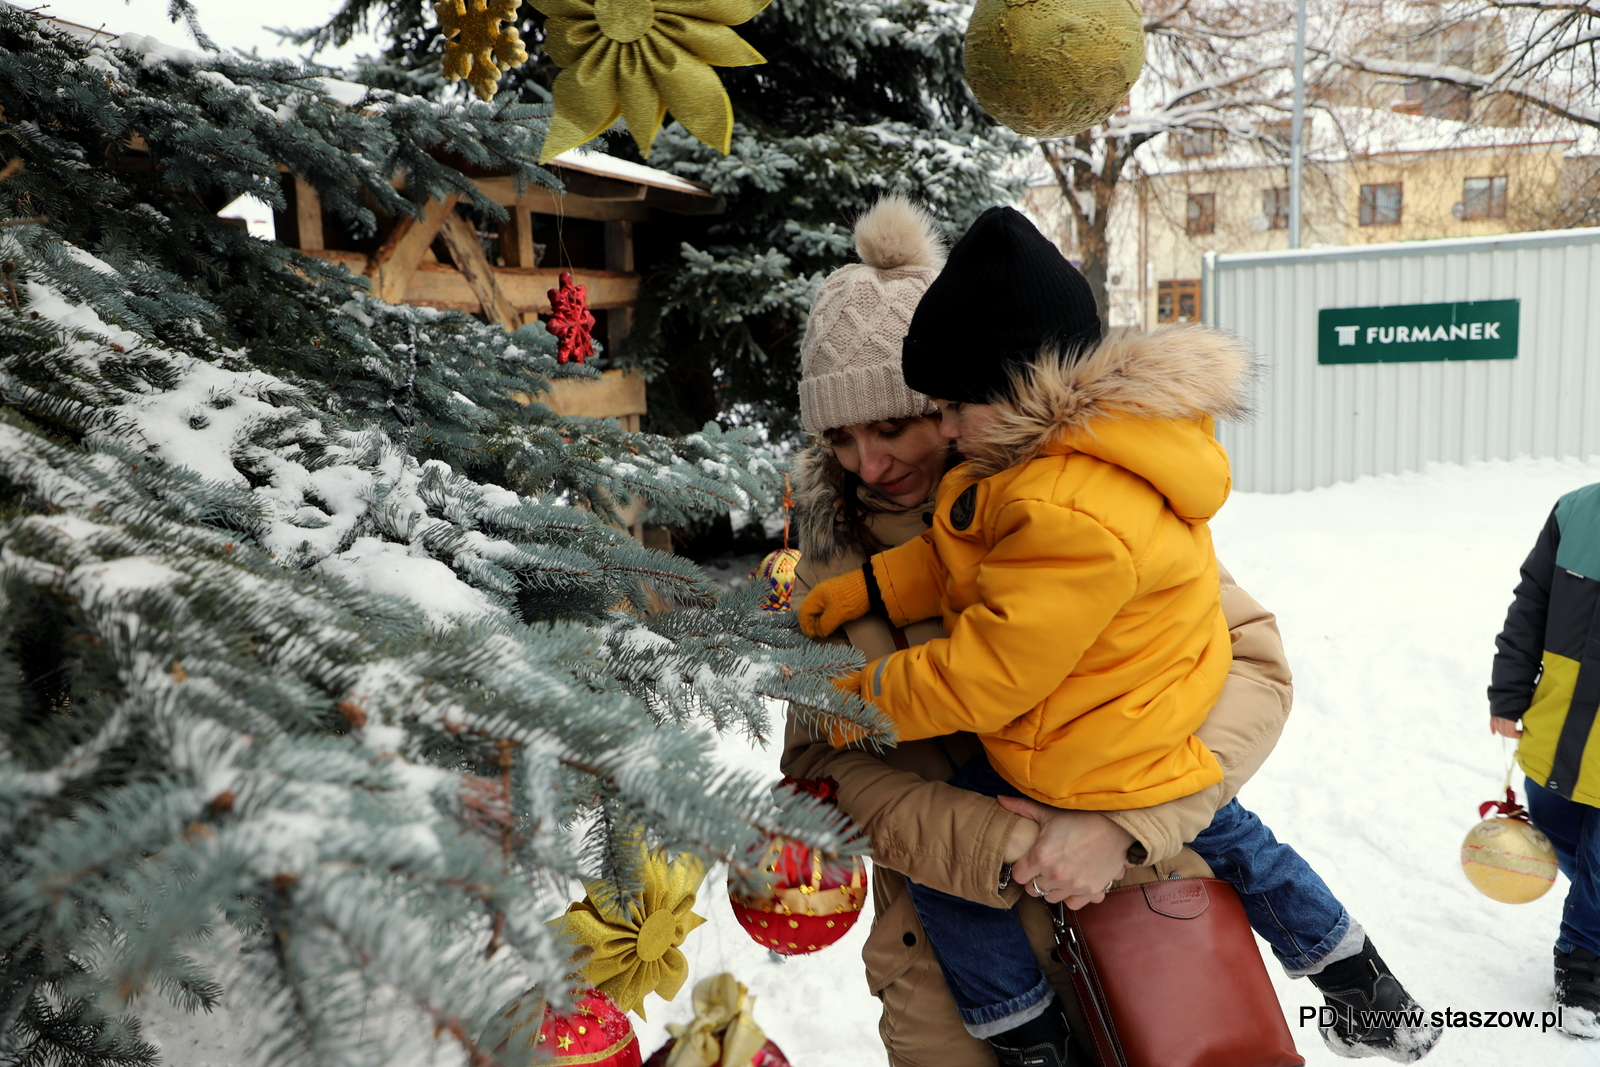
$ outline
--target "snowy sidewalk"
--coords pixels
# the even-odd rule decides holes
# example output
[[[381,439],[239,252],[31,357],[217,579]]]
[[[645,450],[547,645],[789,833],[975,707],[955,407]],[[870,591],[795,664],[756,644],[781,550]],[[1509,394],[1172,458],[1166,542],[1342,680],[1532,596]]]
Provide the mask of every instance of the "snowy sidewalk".
[[[1551,949],[1567,884],[1563,877],[1544,899],[1521,907],[1498,904],[1475,893],[1458,869],[1459,842],[1477,820],[1476,805],[1497,793],[1504,766],[1501,742],[1488,733],[1485,693],[1493,647],[1522,562],[1559,494],[1600,479],[1600,463],[1532,461],[1430,469],[1426,474],[1385,477],[1300,494],[1236,494],[1214,525],[1219,555],[1243,586],[1278,614],[1297,682],[1297,706],[1278,750],[1240,797],[1316,867],[1362,923],[1415,997],[1428,1009],[1541,1012],[1551,1006]],[[859,956],[866,920],[833,948],[778,964],[735,925],[719,879],[713,874],[696,909],[711,920],[686,943],[693,979],[730,969],[759,996],[755,1017],[798,1067],[885,1062],[876,1033],[878,1007],[867,991]],[[1600,1045],[1535,1030],[1449,1029],[1426,1065],[1565,1067],[1600,1062]],[[1301,1054],[1313,1065],[1347,1064],[1325,1050],[1313,1027],[1296,1027],[1298,1007],[1322,1002],[1310,983],[1289,981],[1270,965]],[[662,1023],[688,1019],[687,988],[674,1004],[649,998],[650,1022],[638,1026],[646,1056],[663,1040]],[[752,751],[734,738],[724,745],[731,760],[775,775],[776,752]]]

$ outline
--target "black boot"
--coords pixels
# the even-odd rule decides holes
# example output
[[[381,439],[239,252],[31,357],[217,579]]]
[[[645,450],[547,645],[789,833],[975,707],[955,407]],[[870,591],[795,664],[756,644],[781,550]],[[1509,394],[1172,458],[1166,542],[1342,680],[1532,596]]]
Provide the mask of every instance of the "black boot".
[[[1576,947],[1570,954],[1555,951],[1555,986],[1556,1002],[1562,1013],[1561,1031],[1570,1035],[1587,1038],[1600,1038],[1600,957],[1586,949]]]
[[[1427,1013],[1410,997],[1367,939],[1357,955],[1332,963],[1308,979],[1323,992],[1327,1004],[1335,1011],[1335,1024],[1320,1029],[1327,1047],[1339,1056],[1350,1058],[1381,1056],[1399,1063],[1411,1063],[1425,1056],[1439,1040],[1441,1028],[1428,1022]]]
[[[1053,1003],[1043,1014],[1029,1022],[988,1039],[996,1054],[1000,1067],[1080,1067],[1091,1062],[1075,1052],[1067,1021],[1058,1004]]]

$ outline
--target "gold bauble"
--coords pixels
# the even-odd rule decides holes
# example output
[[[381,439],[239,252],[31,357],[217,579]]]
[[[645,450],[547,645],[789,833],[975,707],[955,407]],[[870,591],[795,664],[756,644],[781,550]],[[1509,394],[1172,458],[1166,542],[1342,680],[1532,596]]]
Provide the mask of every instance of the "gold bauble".
[[[1558,868],[1557,854],[1548,838],[1525,820],[1501,817],[1484,819],[1469,831],[1462,845],[1460,857],[1464,872],[1474,887],[1490,898],[1503,903],[1526,903],[1542,897],[1553,885]]]
[[[1135,0],[977,0],[965,38],[964,61],[966,76],[978,101],[991,116],[1017,133],[1038,138],[1069,137],[1102,121],[1122,104],[1141,71],[1145,55],[1141,11]]]

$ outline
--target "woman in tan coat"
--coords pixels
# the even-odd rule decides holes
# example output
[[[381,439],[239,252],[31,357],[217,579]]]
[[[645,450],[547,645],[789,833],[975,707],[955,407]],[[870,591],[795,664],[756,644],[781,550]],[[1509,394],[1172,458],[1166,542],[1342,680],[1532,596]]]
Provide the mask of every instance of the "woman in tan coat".
[[[1221,783],[1151,808],[1103,812],[1067,811],[1009,797],[997,800],[945,784],[958,768],[983,750],[971,734],[956,734],[908,742],[881,753],[833,747],[791,718],[781,767],[786,775],[837,780],[841,808],[869,837],[873,849],[875,919],[864,954],[870,989],[883,1003],[881,1031],[892,1064],[921,1067],[988,1067],[999,1062],[991,1042],[972,1035],[961,1017],[905,887],[906,880],[991,907],[1016,907],[1041,969],[1070,1017],[1076,1008],[1066,970],[1050,957],[1054,937],[1043,898],[1077,907],[1100,900],[1109,883],[1132,884],[1177,874],[1209,876],[1205,863],[1183,844],[1206,828],[1272,750],[1290,709],[1291,680],[1274,619],[1222,571],[1222,605],[1231,637],[1233,664],[1217,704],[1196,734],[1224,770]],[[819,581],[858,568],[869,555],[921,535],[930,523],[933,496],[951,455],[926,398],[907,389],[899,372],[900,341],[918,300],[937,272],[940,250],[921,216],[908,204],[890,199],[863,218],[856,231],[863,261],[831,276],[815,302],[803,350],[802,415],[821,442],[799,457],[797,511],[802,558],[795,604]],[[844,625],[842,637],[870,661],[944,634],[937,620],[893,628],[882,616],[869,615]],[[1307,970],[1332,1000],[1339,994],[1319,979],[1366,959],[1362,929],[1343,915]],[[1324,1033],[1331,1047],[1345,1055],[1384,1055],[1404,1062],[1426,1051],[1398,1048],[1390,1033]],[[1364,994],[1361,1007],[1378,1007],[1378,998]]]

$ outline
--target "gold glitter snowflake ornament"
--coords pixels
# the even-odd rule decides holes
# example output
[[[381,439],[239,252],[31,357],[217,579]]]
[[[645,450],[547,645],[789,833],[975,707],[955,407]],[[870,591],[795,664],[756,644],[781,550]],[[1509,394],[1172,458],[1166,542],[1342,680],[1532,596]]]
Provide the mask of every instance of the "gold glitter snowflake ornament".
[[[645,158],[668,110],[694,136],[725,154],[729,151],[733,119],[731,103],[712,67],[761,64],[766,60],[730,28],[747,21],[766,7],[770,0],[528,0],[547,17],[545,51],[562,70],[553,87],[553,111],[540,162],[547,162],[560,153],[591,140],[622,116]]]
[[[443,74],[450,81],[466,79],[481,99],[488,100],[494,95],[502,72],[527,61],[528,56],[516,27],[500,25],[514,19],[522,0],[439,0],[434,6],[443,36],[447,38],[443,60]]]

